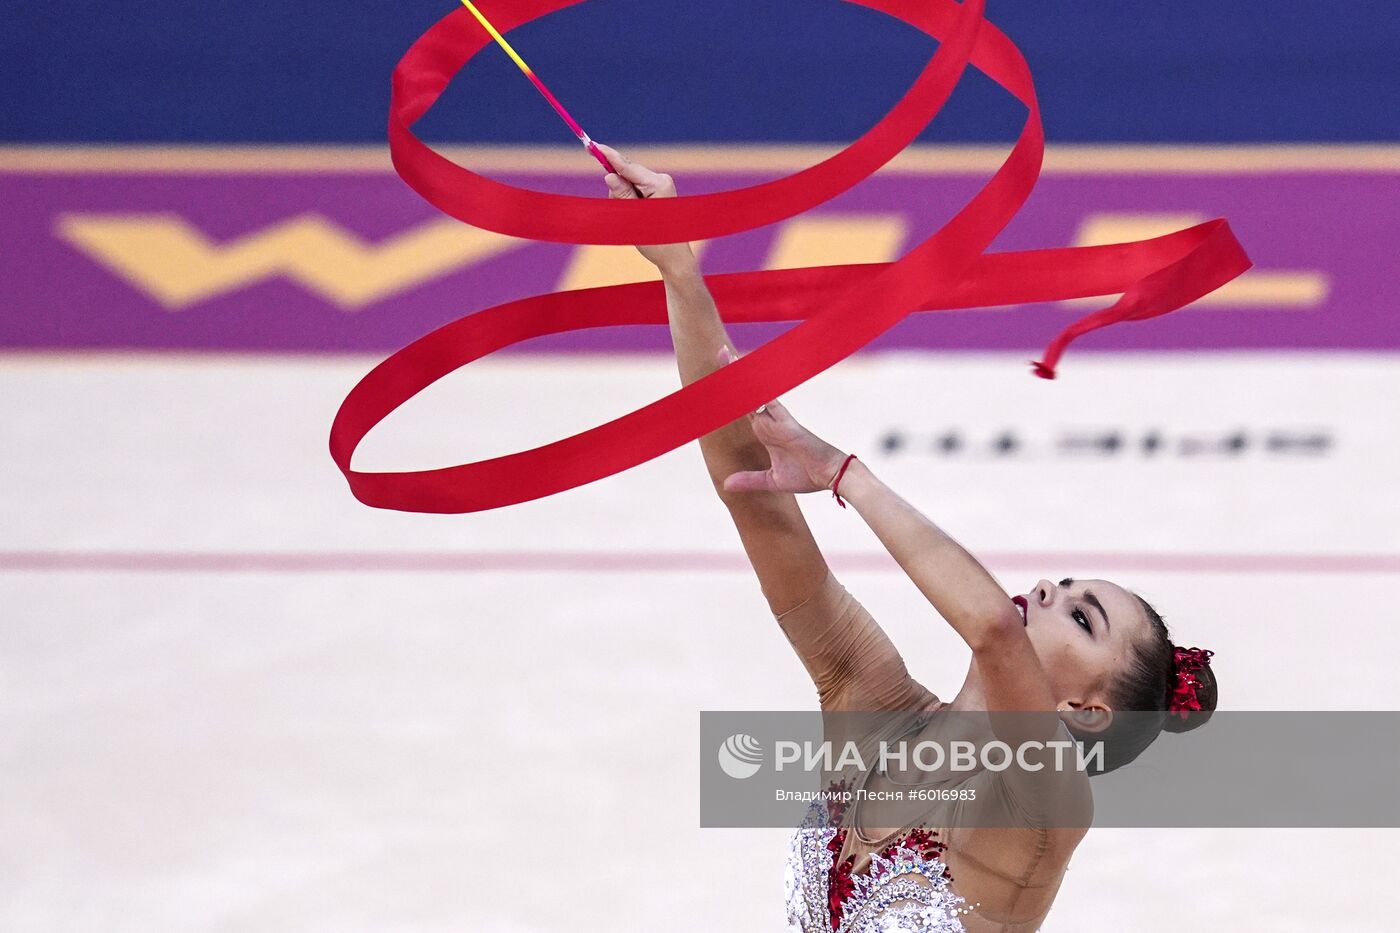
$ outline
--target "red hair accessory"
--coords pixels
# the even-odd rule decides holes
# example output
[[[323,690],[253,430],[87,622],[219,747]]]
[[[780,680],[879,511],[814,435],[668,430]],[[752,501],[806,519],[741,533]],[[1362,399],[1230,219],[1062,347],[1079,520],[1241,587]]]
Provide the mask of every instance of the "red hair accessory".
[[[1196,691],[1203,685],[1196,675],[1203,669],[1208,667],[1213,651],[1205,649],[1173,646],[1175,681],[1168,708],[1168,713],[1178,715],[1183,719],[1189,718],[1189,713],[1202,710]]]

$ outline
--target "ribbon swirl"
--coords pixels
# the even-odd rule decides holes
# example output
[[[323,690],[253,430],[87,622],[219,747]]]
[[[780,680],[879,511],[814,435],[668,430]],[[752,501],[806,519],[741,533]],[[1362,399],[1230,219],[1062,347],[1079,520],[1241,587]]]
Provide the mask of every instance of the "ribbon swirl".
[[[636,411],[562,440],[506,456],[424,471],[364,472],[350,468],[356,446],[387,415],[443,376],[496,350],[533,337],[591,327],[667,323],[663,284],[647,282],[534,296],[483,310],[438,328],[389,357],[367,374],[344,399],[331,427],[330,452],[357,499],[371,507],[437,513],[478,512],[552,495],[629,469],[715,430],[811,378],[858,350],[911,313],[1121,294],[1120,301],[1073,323],[1052,340],[1034,372],[1048,379],[1071,340],[1110,323],[1156,317],[1195,301],[1243,273],[1252,265],[1223,218],[1160,237],[1126,244],[985,254],[986,249],[1023,205],[1038,178],[1044,153],[1044,131],[1028,64],[1015,45],[984,17],[984,0],[847,0],[897,17],[941,42],[903,99],[852,145],[815,166],[771,182],[727,192],[662,200],[612,200],[548,194],[502,184],[456,165],[418,139],[410,127],[431,108],[456,73],[491,40],[463,7],[444,17],[413,44],[394,70],[388,139],[395,169],[407,184],[443,212],[472,225],[517,237],[580,244],[672,243],[713,238],[784,220],[833,198],[872,174],[910,144],[943,107],[970,62],[1027,107],[1027,117],[1012,152],[991,179],[946,225],[895,262],[708,275],[706,281],[726,323],[793,321],[802,322],[737,361]],[[480,4],[503,32],[581,0],[489,0]]]

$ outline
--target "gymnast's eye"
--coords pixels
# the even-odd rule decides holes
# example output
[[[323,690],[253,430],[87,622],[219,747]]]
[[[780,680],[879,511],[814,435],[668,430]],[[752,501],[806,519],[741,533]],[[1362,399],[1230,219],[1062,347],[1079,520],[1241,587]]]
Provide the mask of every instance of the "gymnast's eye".
[[[1072,617],[1084,630],[1092,635],[1092,628],[1086,614],[1081,609],[1075,609],[1072,613]]]

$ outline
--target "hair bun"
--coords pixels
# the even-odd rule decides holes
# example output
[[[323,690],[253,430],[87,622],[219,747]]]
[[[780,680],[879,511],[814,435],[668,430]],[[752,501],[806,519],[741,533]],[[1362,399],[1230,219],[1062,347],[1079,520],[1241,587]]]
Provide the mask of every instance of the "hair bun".
[[[1206,722],[1216,708],[1217,696],[1217,683],[1209,661],[1215,652],[1205,649],[1173,646],[1173,680],[1163,729],[1168,732],[1181,733],[1198,727]]]

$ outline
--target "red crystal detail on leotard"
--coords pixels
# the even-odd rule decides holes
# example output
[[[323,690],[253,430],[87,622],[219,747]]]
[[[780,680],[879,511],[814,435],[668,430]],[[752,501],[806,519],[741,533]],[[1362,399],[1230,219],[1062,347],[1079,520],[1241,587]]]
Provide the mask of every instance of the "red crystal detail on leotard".
[[[833,864],[828,877],[828,903],[832,930],[839,929],[846,900],[855,892],[855,881],[853,875],[855,856],[851,855],[839,864]],[[936,838],[937,832],[922,828],[915,828],[894,839],[878,853],[884,858],[892,859],[900,848],[915,850],[926,860],[941,858],[947,846]],[[843,828],[838,830],[827,846],[834,860],[838,857],[845,841],[847,830]],[[951,874],[945,864],[942,873],[943,877],[951,881]]]

